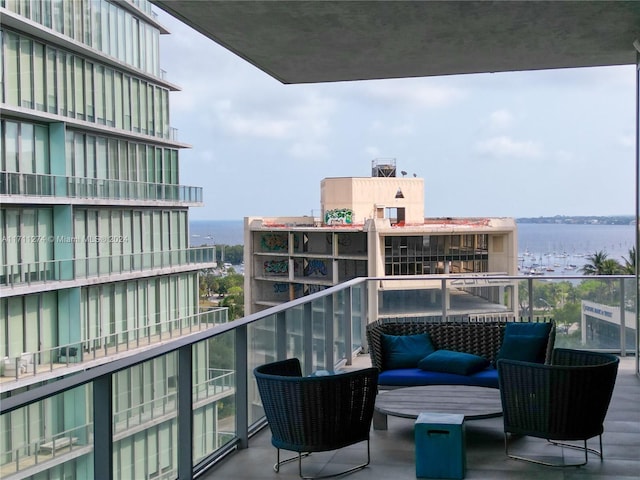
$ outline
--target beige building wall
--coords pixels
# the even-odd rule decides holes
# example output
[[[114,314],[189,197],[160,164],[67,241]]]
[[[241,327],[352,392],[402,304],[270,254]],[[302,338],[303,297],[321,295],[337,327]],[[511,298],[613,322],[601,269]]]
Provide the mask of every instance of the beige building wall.
[[[323,219],[328,225],[341,223],[364,224],[367,219],[376,218],[385,218],[387,209],[404,209],[405,224],[422,224],[424,219],[424,180],[420,178],[374,177],[345,177],[343,178],[327,178],[321,181],[321,206]],[[350,221],[343,216],[344,210],[351,210]]]

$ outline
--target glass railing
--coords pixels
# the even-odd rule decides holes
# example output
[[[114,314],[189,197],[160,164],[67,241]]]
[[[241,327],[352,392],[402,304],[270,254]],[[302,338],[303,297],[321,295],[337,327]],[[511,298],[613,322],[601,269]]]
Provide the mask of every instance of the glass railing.
[[[638,298],[635,276],[530,278],[501,276],[454,276],[446,277],[410,277],[356,279],[231,322],[186,335],[68,377],[7,396],[0,405],[0,423],[4,433],[18,420],[29,426],[30,438],[10,439],[4,450],[0,467],[27,471],[25,456],[35,456],[35,448],[24,447],[93,424],[93,435],[87,437],[87,452],[61,451],[57,461],[75,472],[75,478],[89,478],[97,470],[107,478],[188,478],[236,449],[248,448],[248,437],[265,425],[264,414],[252,372],[260,364],[293,356],[300,358],[305,376],[316,370],[331,370],[350,363],[356,353],[366,351],[364,340],[365,324],[381,317],[431,317],[432,321],[478,321],[489,318],[509,320],[533,317],[554,317],[558,327],[556,345],[627,353],[638,352],[635,343],[638,321],[633,313]],[[51,421],[61,414],[63,404],[65,413],[71,407],[76,415],[65,417],[65,425]],[[46,425],[58,425],[45,436]],[[86,445],[78,434],[78,441],[74,445]]]
[[[156,183],[63,176],[44,174],[34,174],[10,172],[0,172],[0,195],[25,195],[53,197],[102,199],[164,201],[191,204],[203,204],[203,188],[190,186]],[[171,128],[170,133],[173,138],[177,134]]]
[[[167,312],[140,319],[141,327],[119,331],[71,343],[67,343],[32,352],[24,352],[19,355],[5,356],[0,365],[0,383],[4,384],[12,380],[18,380],[27,376],[36,377],[61,368],[66,368],[91,361],[109,360],[113,355],[125,352],[129,352],[191,333],[204,330],[228,322],[228,307],[214,307],[207,311],[195,314],[180,314],[168,320],[162,319],[170,316]],[[215,377],[216,385],[226,381],[227,376],[221,374]],[[206,381],[213,386],[210,379]]]
[[[4,265],[0,266],[0,285],[10,286],[43,282],[84,279],[99,276],[115,275],[157,269],[202,264],[208,267],[215,263],[215,247],[193,247],[191,248],[141,253],[133,253],[61,260],[54,260]],[[71,237],[66,236],[51,236],[47,237],[36,237],[36,241],[59,242],[63,243],[86,242],[100,243],[114,241],[121,243],[127,243],[131,240],[125,236],[112,237],[104,236]]]

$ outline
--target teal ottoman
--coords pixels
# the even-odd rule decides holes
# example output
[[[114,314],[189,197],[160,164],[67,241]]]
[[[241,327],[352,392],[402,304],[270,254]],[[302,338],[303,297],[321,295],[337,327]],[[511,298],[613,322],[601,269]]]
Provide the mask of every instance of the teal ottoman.
[[[416,476],[420,478],[464,479],[466,471],[465,433],[464,424],[464,414],[421,413],[416,420],[414,429],[415,439]]]

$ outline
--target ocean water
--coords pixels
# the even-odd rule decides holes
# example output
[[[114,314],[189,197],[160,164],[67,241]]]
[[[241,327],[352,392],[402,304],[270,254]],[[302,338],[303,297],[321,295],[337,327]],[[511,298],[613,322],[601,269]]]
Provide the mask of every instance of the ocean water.
[[[633,225],[580,225],[558,224],[534,224],[518,223],[518,237],[519,263],[523,271],[535,264],[550,270],[544,274],[559,274],[572,275],[579,274],[579,268],[587,262],[586,257],[602,249],[612,258],[624,263],[623,257],[628,258],[629,250],[635,243],[635,231]],[[213,221],[190,221],[191,246],[210,245],[240,245],[244,244],[243,229],[243,220],[231,220]]]

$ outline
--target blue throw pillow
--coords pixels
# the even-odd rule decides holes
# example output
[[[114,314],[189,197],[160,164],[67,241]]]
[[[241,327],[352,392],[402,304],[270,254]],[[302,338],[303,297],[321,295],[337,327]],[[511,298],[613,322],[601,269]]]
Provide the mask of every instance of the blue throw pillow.
[[[510,322],[506,324],[503,342],[496,359],[505,359],[516,360],[539,363],[544,363],[546,352],[546,347],[552,326],[550,322]]]
[[[544,363],[546,351],[547,338],[533,335],[505,335],[502,345],[497,355],[497,360],[503,359],[514,360],[537,363]]]
[[[418,367],[423,370],[447,373],[451,373],[461,375],[470,375],[478,372],[486,368],[490,363],[486,358],[469,353],[446,350],[438,350],[418,361]]]
[[[431,353],[435,351],[428,333],[423,334],[407,335],[392,335],[382,334],[383,369],[416,368],[418,361]]]
[[[532,335],[534,336],[548,338],[551,328],[551,322],[507,322],[505,328],[505,337],[512,335]]]

